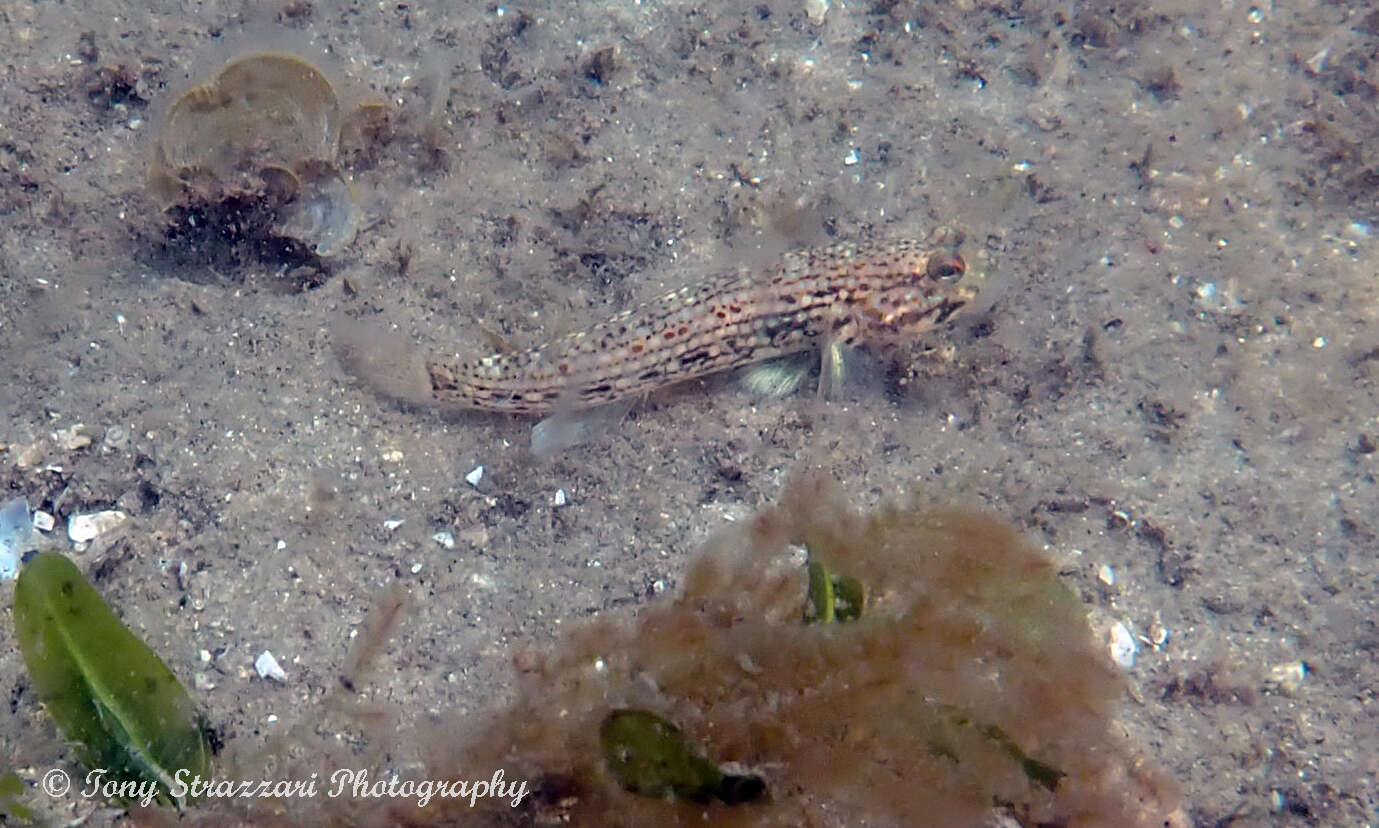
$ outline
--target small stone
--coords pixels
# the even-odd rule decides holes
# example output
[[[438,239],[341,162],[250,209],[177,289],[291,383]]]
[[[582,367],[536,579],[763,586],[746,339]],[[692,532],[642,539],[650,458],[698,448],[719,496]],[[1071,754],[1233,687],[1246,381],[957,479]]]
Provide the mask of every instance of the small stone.
[[[484,465],[478,465],[466,475],[464,480],[476,489],[484,474]]]
[[[404,521],[403,519],[398,519],[395,518],[391,519],[387,519],[383,521],[383,528],[389,531],[393,531],[403,525]]]
[[[562,487],[555,492],[552,503],[556,507],[560,507],[566,505],[567,501],[566,494]]]
[[[448,531],[441,531],[432,535],[432,540],[447,549],[453,549],[455,545],[455,540],[453,534]]]
[[[35,510],[32,515],[33,526],[40,531],[45,532],[51,532],[55,527],[55,517],[50,513],[40,510]]]

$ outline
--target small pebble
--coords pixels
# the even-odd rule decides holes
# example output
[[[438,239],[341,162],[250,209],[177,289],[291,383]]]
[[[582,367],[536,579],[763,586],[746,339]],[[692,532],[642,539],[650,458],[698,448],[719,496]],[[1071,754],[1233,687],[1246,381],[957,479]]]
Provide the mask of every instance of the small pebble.
[[[1273,666],[1265,683],[1267,689],[1279,691],[1286,695],[1294,695],[1299,691],[1308,672],[1307,664],[1303,661],[1299,660]]]
[[[393,531],[403,525],[404,521],[403,519],[387,519],[383,521],[383,528],[389,531]]]
[[[455,540],[453,534],[448,531],[440,531],[432,535],[432,540],[447,549],[453,549],[455,545]]]
[[[554,506],[558,507],[566,505],[567,501],[565,492],[563,488],[559,488],[555,493],[552,501]]]
[[[465,476],[465,480],[472,486],[477,487],[483,476],[484,472],[484,465],[478,465]]]

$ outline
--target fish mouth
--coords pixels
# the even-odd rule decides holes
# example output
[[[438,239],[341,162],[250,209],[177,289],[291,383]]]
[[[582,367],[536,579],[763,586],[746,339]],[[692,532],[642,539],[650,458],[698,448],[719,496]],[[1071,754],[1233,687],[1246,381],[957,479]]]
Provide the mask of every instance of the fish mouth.
[[[944,323],[958,311],[968,303],[966,299],[957,298],[944,300],[936,306],[934,315],[931,322],[935,325],[940,325]]]

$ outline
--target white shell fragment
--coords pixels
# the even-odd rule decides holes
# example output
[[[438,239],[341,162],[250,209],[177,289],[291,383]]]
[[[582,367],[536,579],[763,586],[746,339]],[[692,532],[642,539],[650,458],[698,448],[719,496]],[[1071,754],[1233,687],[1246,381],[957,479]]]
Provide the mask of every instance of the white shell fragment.
[[[255,668],[260,678],[286,682],[286,675],[271,652],[265,649],[255,660]]]
[[[1133,667],[1138,646],[1133,635],[1127,626],[1122,622],[1116,622],[1109,630],[1111,657],[1118,665],[1125,669]]]
[[[332,169],[307,170],[300,178],[301,188],[277,230],[280,235],[295,238],[312,247],[319,256],[328,257],[341,253],[352,241],[362,220],[362,213],[355,203],[349,184],[337,171]]]
[[[105,533],[112,531],[125,523],[128,517],[124,512],[116,510],[105,511],[69,516],[68,523],[68,535],[70,540],[75,543],[86,543]]]
[[[472,486],[477,487],[483,476],[484,472],[484,465],[479,465],[465,475],[465,481]]]
[[[60,448],[70,451],[81,449],[91,445],[95,435],[95,430],[79,423],[64,429],[59,429],[53,433],[53,438]]]
[[[28,545],[32,534],[32,529],[26,500],[22,497],[12,499],[0,507],[0,580],[14,579],[17,575],[20,560]]]
[[[432,535],[432,540],[447,549],[453,549],[455,545],[455,539],[452,533],[448,531],[441,531]]]

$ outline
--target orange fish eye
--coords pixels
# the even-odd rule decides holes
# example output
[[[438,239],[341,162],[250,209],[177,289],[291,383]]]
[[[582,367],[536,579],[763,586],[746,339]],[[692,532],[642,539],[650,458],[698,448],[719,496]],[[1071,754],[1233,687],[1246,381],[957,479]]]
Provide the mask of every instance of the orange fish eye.
[[[959,277],[965,273],[966,265],[961,256],[954,254],[949,257],[937,256],[931,257],[926,267],[926,275],[931,278],[939,280],[945,280]]]

